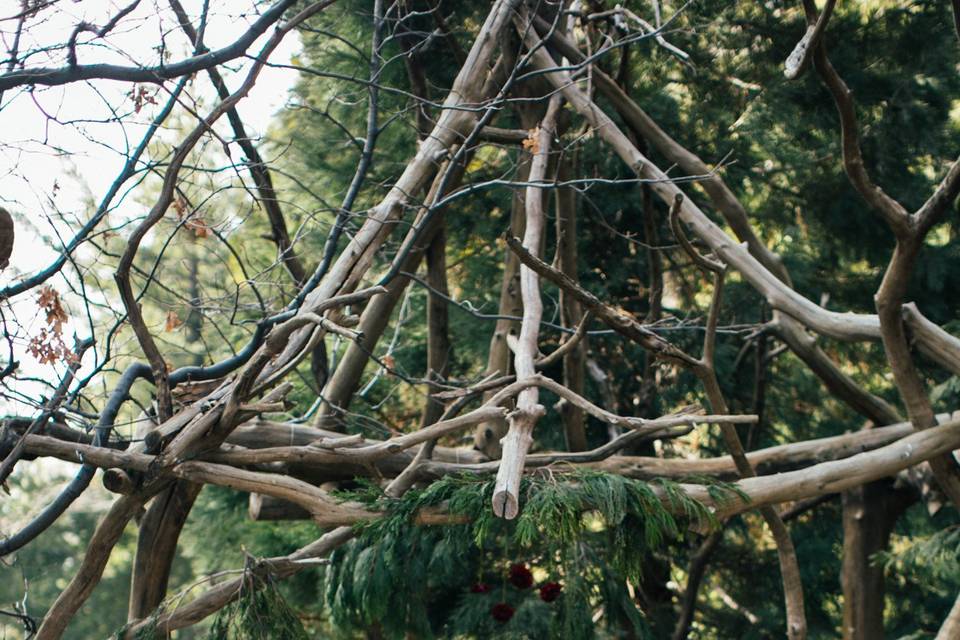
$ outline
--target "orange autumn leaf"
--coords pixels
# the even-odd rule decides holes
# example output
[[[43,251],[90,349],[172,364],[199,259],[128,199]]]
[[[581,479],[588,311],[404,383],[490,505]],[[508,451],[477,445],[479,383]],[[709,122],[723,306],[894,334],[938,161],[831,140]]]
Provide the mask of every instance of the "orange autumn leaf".
[[[198,216],[195,216],[186,222],[184,226],[194,232],[196,238],[206,238],[210,236],[211,232],[210,228],[202,218]]]
[[[180,319],[175,311],[168,311],[166,316],[165,327],[165,332],[171,332],[175,330],[184,323],[181,319]]]
[[[68,364],[72,364],[78,361],[78,356],[66,346],[61,336],[50,329],[42,328],[39,335],[32,337],[27,347],[28,352],[41,364],[54,364],[61,362]]]
[[[68,316],[62,305],[59,293],[52,286],[48,285],[43,287],[40,291],[38,299],[38,304],[44,312],[46,316],[46,322],[55,334],[60,335],[62,332],[62,325],[68,320]]]
[[[178,194],[174,200],[173,205],[179,219],[182,219],[186,213],[187,208],[187,204],[183,196]]]
[[[539,134],[539,127],[538,127],[528,130],[528,137],[521,142],[524,149],[529,151],[533,154],[539,153],[539,142],[538,138]]]

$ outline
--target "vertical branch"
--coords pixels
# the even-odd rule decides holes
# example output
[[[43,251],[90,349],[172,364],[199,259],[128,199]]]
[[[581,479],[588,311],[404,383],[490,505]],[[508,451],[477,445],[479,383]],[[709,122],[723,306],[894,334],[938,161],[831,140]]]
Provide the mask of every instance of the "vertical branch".
[[[140,522],[137,546],[132,572],[128,606],[128,620],[135,620],[144,617],[159,606],[165,598],[171,570],[180,534],[192,507],[203,485],[179,479],[154,499]]]
[[[495,324],[489,347],[487,363],[484,373],[485,378],[501,376],[509,373],[510,365],[510,351],[507,337],[516,331],[516,320],[498,319]],[[498,315],[518,317],[522,311],[520,299],[519,260],[513,252],[507,249],[504,262],[498,309]],[[475,430],[474,436],[475,448],[493,459],[500,457],[500,440],[508,429],[503,421],[496,420],[479,424]],[[509,237],[519,237],[523,235],[525,226],[524,203],[521,190],[516,190],[512,199]],[[527,181],[529,177],[530,159],[527,151],[522,151],[515,178],[519,181]],[[484,394],[483,399],[485,403],[493,395],[492,391]]]
[[[448,295],[446,268],[446,239],[445,224],[442,218],[438,218],[440,226],[426,251],[427,273],[427,281],[430,287],[427,305],[427,366],[426,379],[444,381],[449,375],[452,353],[452,345],[450,340],[447,301],[444,297]],[[428,395],[421,421],[421,428],[431,425],[439,419],[444,410],[443,402]]]
[[[519,486],[527,452],[532,442],[532,433],[537,421],[546,411],[539,401],[539,389],[535,386],[530,386],[519,393],[515,410],[508,415],[509,429],[502,441],[502,457],[497,476],[492,501],[495,515],[512,520],[519,512]],[[544,191],[538,184],[545,180],[551,144],[553,140],[561,99],[555,95],[550,101],[534,142],[534,155],[531,164],[525,203],[526,225],[522,245],[533,256],[540,257],[545,224]],[[535,362],[538,356],[538,340],[542,309],[538,274],[526,265],[521,265],[520,274],[523,311],[521,329],[515,356],[516,381],[521,382],[536,375]]]
[[[578,282],[577,227],[577,193],[572,187],[559,187],[556,192],[557,267],[574,282]],[[587,449],[585,429],[585,415],[582,409],[569,402],[561,401],[561,411],[568,450],[582,451]],[[563,385],[578,395],[583,395],[585,379],[585,359],[586,349],[583,338],[563,358]],[[565,326],[577,327],[583,319],[583,309],[579,301],[562,287],[559,294],[562,317]],[[571,160],[565,156],[558,162],[557,179],[562,182],[571,177]]]
[[[715,357],[716,337],[726,266],[702,255],[692,246],[680,225],[679,214],[683,199],[682,195],[677,195],[670,210],[670,224],[679,243],[698,266],[706,272],[714,274],[715,285],[708,317],[701,360],[692,368],[704,386],[712,413],[727,414],[729,410],[717,379],[714,361]],[[774,537],[777,548],[783,586],[787,618],[787,637],[791,640],[801,640],[806,637],[807,629],[802,583],[794,545],[785,524],[775,509],[768,505],[758,509]],[[756,473],[747,458],[735,426],[727,423],[720,425],[722,435],[740,476],[744,478],[755,477]]]

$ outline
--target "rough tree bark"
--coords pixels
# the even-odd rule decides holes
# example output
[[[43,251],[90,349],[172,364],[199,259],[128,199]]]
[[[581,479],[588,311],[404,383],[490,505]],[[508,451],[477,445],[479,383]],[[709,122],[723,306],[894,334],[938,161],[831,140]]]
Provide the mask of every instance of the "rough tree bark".
[[[578,272],[577,231],[577,194],[571,187],[561,187],[556,190],[557,267],[575,282],[579,282]],[[581,339],[563,358],[563,385],[582,396],[584,392],[586,356],[587,347],[585,339]],[[580,409],[569,403],[561,403],[561,415],[563,420],[567,446],[570,451],[582,451],[587,449],[585,414]],[[583,319],[583,312],[580,302],[561,288],[560,295],[560,304],[564,326],[577,327]],[[565,154],[559,161],[556,178],[562,182],[573,176],[572,158]]]
[[[843,512],[843,561],[841,571],[841,582],[844,600],[842,633],[844,640],[883,640],[884,636],[883,616],[885,604],[884,568],[876,564],[873,555],[886,549],[895,523],[901,514],[915,499],[915,492],[909,488],[894,489],[889,479],[854,487],[842,494]]]
[[[441,221],[439,230],[432,240],[426,254],[427,270],[427,281],[432,289],[428,292],[427,311],[427,371],[425,377],[429,380],[445,381],[449,373],[452,355],[452,344],[450,340],[447,301],[442,297],[448,295],[446,267],[446,236],[444,223]],[[444,412],[444,403],[428,394],[421,418],[421,428],[431,425],[438,421]]]

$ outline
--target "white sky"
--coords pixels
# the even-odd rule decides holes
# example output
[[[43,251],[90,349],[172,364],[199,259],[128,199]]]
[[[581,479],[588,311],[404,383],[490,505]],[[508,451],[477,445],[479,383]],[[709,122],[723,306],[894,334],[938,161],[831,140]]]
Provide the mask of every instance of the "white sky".
[[[151,95],[156,93],[157,106],[147,104],[134,115],[129,83],[100,80],[55,87],[39,87],[32,94],[21,89],[7,90],[0,104],[0,203],[15,217],[16,239],[9,267],[0,274],[1,287],[48,266],[57,254],[42,239],[67,241],[91,213],[82,203],[89,198],[99,203],[125,162],[124,152],[134,149],[176,82],[171,80],[158,92],[158,85],[144,85]],[[160,60],[155,48],[163,31],[170,62],[186,58],[191,51],[164,0],[144,0],[103,42],[106,46],[78,47],[79,64],[101,63],[154,65]],[[103,24],[128,1],[92,0],[63,0],[29,23],[21,42],[21,52],[65,41],[78,21]],[[284,105],[296,72],[266,67],[249,95],[237,106],[250,136],[263,135],[277,111]],[[207,46],[214,50],[235,41],[256,17],[253,0],[239,0],[231,3],[213,2],[205,39]],[[36,290],[14,302],[14,313],[31,333],[42,326],[42,318],[36,318]],[[15,21],[1,19],[20,13],[20,0],[0,0],[0,34],[5,58],[11,44]],[[215,92],[202,71],[186,92],[193,98],[207,100],[201,112],[209,110]],[[221,70],[230,89],[236,88],[249,67],[249,60],[239,59]],[[113,222],[145,213],[142,205],[129,195],[110,215]],[[297,33],[289,33],[270,59],[285,64],[299,48]],[[25,353],[18,353],[22,374],[52,377],[54,372]],[[33,56],[28,66],[63,66],[63,52]],[[202,0],[182,0],[189,15],[198,16]],[[272,32],[272,28],[247,50],[256,53]],[[123,124],[101,121],[111,119],[111,108],[124,115]],[[65,332],[66,342],[74,329],[84,337],[90,330],[71,326]],[[171,131],[160,133],[166,140],[176,142],[179,134]],[[0,399],[0,407],[12,412],[14,408]],[[80,36],[80,42],[93,40],[93,33]],[[227,129],[220,128],[227,140],[232,137]],[[29,392],[23,382],[17,390]],[[62,290],[56,278],[50,282]]]
[[[160,104],[144,106],[141,112],[126,119],[124,124],[90,122],[111,117],[108,104],[122,113],[132,111],[131,84],[106,80],[39,89],[32,95],[25,92],[7,91],[0,112],[0,199],[16,218],[31,221],[46,235],[52,231],[48,217],[57,214],[49,199],[55,181],[58,185],[56,207],[65,213],[78,214],[84,221],[88,212],[79,209],[87,186],[98,203],[126,160],[120,152],[135,146],[168,94],[154,85],[144,85]],[[159,58],[153,48],[159,41],[156,8],[152,2],[143,2],[107,39],[113,48],[80,48],[78,57],[81,64],[108,62],[129,65],[132,61],[154,63]],[[273,116],[284,103],[295,76],[293,71],[265,68],[252,92],[237,107],[251,135],[264,134]],[[124,3],[100,0],[87,0],[81,3],[65,2],[56,5],[67,11],[53,14],[54,18],[31,30],[30,38],[38,44],[62,41],[80,19],[100,25]],[[25,226],[20,224],[10,268],[1,277],[7,281],[15,272],[30,273],[48,264],[55,254],[21,233]],[[220,11],[212,14],[205,40],[212,50],[230,43],[246,30],[250,19]],[[296,33],[289,34],[270,59],[286,64],[299,45]],[[178,60],[189,54],[184,40],[176,30],[165,39],[174,52],[169,59]],[[226,73],[227,86],[236,87],[249,65],[244,62],[230,66],[241,73]],[[13,15],[20,2],[0,1],[1,15]],[[200,74],[189,92],[210,89],[205,74]],[[188,0],[183,3],[190,15],[196,15],[201,2]],[[252,10],[249,2],[231,3],[235,12]],[[270,30],[249,49],[255,53],[269,36]],[[165,29],[174,29],[167,13]],[[31,41],[22,43],[21,49],[30,49]],[[60,63],[59,59],[38,64],[49,65]],[[71,170],[79,174],[80,181],[72,179]],[[5,23],[2,29],[7,30],[13,25]]]

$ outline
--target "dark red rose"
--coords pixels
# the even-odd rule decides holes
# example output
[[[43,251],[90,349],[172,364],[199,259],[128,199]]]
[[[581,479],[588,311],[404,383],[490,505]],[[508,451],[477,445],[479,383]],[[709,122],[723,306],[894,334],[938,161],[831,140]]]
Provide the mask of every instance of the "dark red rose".
[[[471,593],[486,593],[490,591],[492,587],[489,584],[481,582],[479,582],[472,585],[470,589]]]
[[[515,612],[514,608],[506,603],[503,602],[493,605],[490,611],[492,617],[500,623],[506,623],[512,618]]]
[[[552,602],[558,598],[562,591],[562,584],[555,582],[547,582],[540,587],[539,594],[541,599],[546,602]]]
[[[518,563],[510,565],[509,574],[509,580],[517,589],[527,589],[533,585],[533,576],[530,570],[523,564]]]

